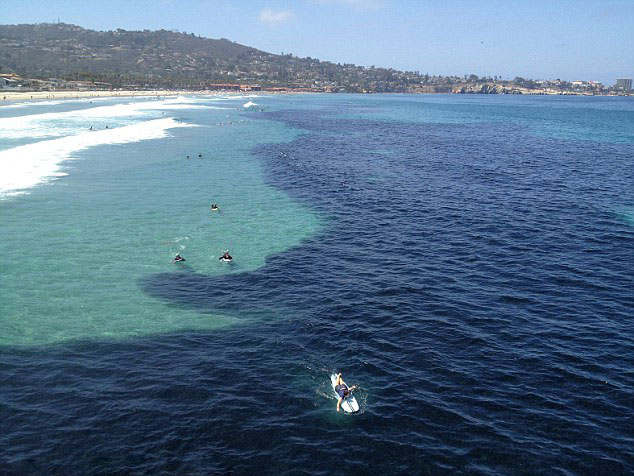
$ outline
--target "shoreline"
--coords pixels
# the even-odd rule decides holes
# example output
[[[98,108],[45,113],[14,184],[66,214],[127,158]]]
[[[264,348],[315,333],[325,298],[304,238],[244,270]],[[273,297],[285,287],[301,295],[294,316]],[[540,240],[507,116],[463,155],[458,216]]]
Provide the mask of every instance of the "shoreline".
[[[87,99],[99,97],[153,97],[168,96],[191,95],[227,95],[250,94],[250,92],[245,93],[234,91],[228,91],[224,92],[207,90],[200,91],[188,90],[152,90],[146,91],[126,90],[108,91],[110,90],[94,91],[75,91],[71,90],[57,91],[36,91],[32,92],[4,91],[0,90],[0,106],[18,101],[32,101],[56,99]]]
[[[282,94],[321,94],[316,92],[300,91],[244,91],[192,90],[181,89],[183,90],[108,90],[86,91],[74,90],[52,91],[6,91],[0,90],[0,108],[4,105],[8,105],[15,102],[30,101],[74,99],[85,99],[107,97],[117,98],[134,97],[158,97],[186,95],[223,96],[254,96]],[[507,93],[498,95],[552,96],[617,97],[627,97],[631,95],[597,94],[563,93],[527,92],[518,94]],[[420,92],[412,92],[408,93],[384,93],[388,94],[399,94],[430,95],[443,94],[461,96],[471,96],[478,95],[488,96],[492,94],[474,93],[462,93],[448,92],[442,93]],[[367,93],[347,93],[363,95]]]

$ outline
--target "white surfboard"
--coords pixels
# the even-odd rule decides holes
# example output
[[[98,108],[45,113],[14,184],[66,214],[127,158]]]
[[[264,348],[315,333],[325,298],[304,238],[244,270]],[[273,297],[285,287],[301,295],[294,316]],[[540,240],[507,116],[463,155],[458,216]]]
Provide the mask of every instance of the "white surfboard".
[[[340,408],[344,411],[348,413],[354,413],[359,411],[359,406],[354,396],[351,394],[341,402]],[[337,399],[339,398],[339,394],[335,390],[337,379],[337,374],[332,373],[331,376],[331,383],[332,387]]]

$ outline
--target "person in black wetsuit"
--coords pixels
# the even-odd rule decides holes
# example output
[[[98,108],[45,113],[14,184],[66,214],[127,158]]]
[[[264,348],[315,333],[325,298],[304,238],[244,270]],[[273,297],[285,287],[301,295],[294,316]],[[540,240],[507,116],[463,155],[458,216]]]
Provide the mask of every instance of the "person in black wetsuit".
[[[186,260],[178,254],[173,258],[173,262],[183,262]]]
[[[223,260],[228,261],[232,260],[232,258],[228,251],[226,251],[219,259],[219,260]]]
[[[220,209],[219,208],[217,204],[215,203],[211,205],[211,209],[212,211],[216,211]]]
[[[342,375],[340,372],[337,377],[335,388],[335,392],[337,393],[339,397],[337,403],[337,412],[339,412],[341,404],[345,398],[349,397],[352,391],[358,387],[355,385],[349,387],[343,382]]]

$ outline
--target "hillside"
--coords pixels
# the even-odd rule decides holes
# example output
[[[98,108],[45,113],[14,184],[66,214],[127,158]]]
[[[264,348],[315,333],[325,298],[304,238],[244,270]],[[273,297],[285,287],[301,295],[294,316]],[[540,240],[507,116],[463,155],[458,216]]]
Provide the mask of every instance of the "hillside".
[[[493,94],[632,94],[615,88],[609,89],[594,81],[531,80],[517,77],[513,80],[472,75],[456,76],[432,76],[383,68],[357,66],[352,64],[337,64],[312,58],[299,58],[290,54],[275,55],[224,39],[210,39],[183,32],[160,30],[127,31],[120,29],[113,31],[95,31],[64,23],[45,24],[0,25],[0,88],[5,83],[19,84],[29,90],[72,89],[84,82],[83,87],[143,89],[157,88],[202,89],[216,89],[227,84],[254,87],[333,92],[383,92]],[[10,72],[20,76],[19,81]]]
[[[156,87],[204,87],[215,82],[247,83],[271,86],[344,90],[353,92],[368,91],[405,91],[422,80],[421,75],[380,68],[366,68],[353,65],[341,65],[310,58],[300,58],[290,55],[275,55],[222,39],[209,39],[190,34],[165,30],[153,31],[128,31],[120,29],[104,32],[85,29],[78,26],[60,23],[28,25],[0,25],[0,72],[18,74],[24,77],[47,79],[52,77],[66,79],[104,81],[116,87],[128,84]]]

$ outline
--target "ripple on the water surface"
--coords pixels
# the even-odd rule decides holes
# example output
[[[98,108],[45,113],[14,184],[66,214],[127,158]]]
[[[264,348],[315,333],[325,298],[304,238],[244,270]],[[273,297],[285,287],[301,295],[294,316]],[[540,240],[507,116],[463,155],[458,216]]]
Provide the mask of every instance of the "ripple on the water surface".
[[[204,315],[225,314],[244,320],[244,326],[229,326],[218,332],[177,333],[118,342],[1,352],[4,390],[0,395],[0,418],[8,423],[0,444],[17,450],[11,464],[39,472],[97,467],[107,472],[226,473],[293,472],[297,467],[312,473],[332,473],[333,461],[346,461],[346,470],[359,473],[626,474],[633,465],[631,416],[634,358],[631,318],[634,307],[632,265],[633,228],[614,210],[633,201],[631,185],[631,146],[545,138],[511,122],[451,124],[335,119],[347,98],[329,97],[309,100],[311,107],[265,115],[309,132],[291,142],[258,147],[268,183],[328,218],[319,234],[303,235],[302,243],[272,252],[261,265],[222,275],[196,265],[188,270],[162,266],[134,278],[147,302],[163,304],[176,312]],[[347,382],[361,384],[362,415],[337,415],[329,387],[329,373],[341,369]],[[161,237],[194,236],[176,225]],[[391,96],[367,100],[376,108],[391,101]],[[310,101],[325,101],[323,112]],[[527,101],[497,98],[484,102]],[[389,148],[393,154],[372,154]],[[174,171],[174,161],[163,170]]]

